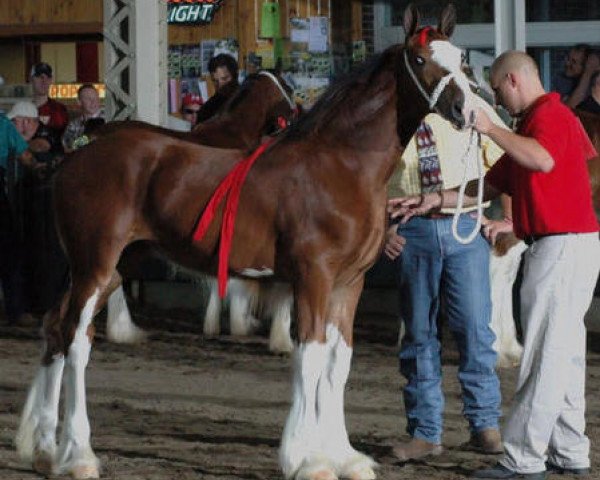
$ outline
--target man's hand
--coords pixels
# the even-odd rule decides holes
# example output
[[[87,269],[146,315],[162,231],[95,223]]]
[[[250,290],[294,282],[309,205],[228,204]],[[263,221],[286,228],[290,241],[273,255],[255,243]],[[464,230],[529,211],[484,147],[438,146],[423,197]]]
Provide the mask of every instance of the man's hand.
[[[391,260],[395,260],[402,252],[406,243],[406,239],[397,233],[397,225],[394,224],[390,226],[386,234],[386,241],[385,245],[384,250],[385,255]]]
[[[397,197],[388,200],[387,210],[391,215],[392,220],[393,219],[401,216],[401,223],[405,223],[412,217],[416,215],[424,215],[442,207],[443,197],[441,192],[437,192],[423,195],[417,195],[405,197]]]
[[[513,224],[511,220],[506,218],[501,220],[490,220],[483,216],[482,223],[482,232],[485,237],[492,246],[495,245],[498,235],[502,233],[509,233],[513,232]]]
[[[495,124],[491,120],[486,112],[482,108],[478,108],[477,113],[473,127],[480,133],[484,134],[488,134],[491,129],[495,127]]]

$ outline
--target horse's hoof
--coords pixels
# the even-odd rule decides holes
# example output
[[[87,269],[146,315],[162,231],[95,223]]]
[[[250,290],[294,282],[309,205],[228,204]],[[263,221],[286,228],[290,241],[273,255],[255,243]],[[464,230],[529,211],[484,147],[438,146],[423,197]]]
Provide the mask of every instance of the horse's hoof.
[[[377,477],[374,471],[371,467],[365,466],[348,473],[347,475],[344,475],[344,478],[348,478],[350,480],[373,480]]]
[[[316,471],[311,473],[310,480],[337,480],[338,478],[336,474],[331,470],[327,469]]]
[[[50,476],[53,472],[53,459],[51,455],[47,453],[37,453],[33,461],[32,467],[34,471],[44,476]]]
[[[75,467],[71,470],[70,474],[72,478],[77,480],[86,479],[95,479],[99,478],[99,471],[97,467],[93,465],[81,465]]]

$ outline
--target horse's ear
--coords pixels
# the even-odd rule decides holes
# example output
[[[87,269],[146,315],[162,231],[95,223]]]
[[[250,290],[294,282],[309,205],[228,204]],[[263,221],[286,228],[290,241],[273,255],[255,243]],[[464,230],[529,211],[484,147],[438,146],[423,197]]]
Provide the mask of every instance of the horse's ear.
[[[444,9],[441,14],[438,27],[438,31],[443,34],[447,37],[451,37],[453,33],[456,23],[456,10],[453,4],[449,3]]]
[[[420,17],[418,9],[411,3],[407,5],[407,6],[404,12],[403,25],[407,38],[412,36],[416,31],[419,23]]]

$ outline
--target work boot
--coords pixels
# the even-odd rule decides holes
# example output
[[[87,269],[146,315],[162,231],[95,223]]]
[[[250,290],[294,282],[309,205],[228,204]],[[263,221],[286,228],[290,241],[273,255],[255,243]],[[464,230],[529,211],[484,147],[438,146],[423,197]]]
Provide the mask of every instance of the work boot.
[[[401,443],[393,447],[393,454],[399,462],[405,462],[412,460],[420,459],[429,456],[436,456],[442,454],[443,448],[441,445],[428,442],[418,438],[412,438],[409,442]]]
[[[489,454],[496,454],[503,453],[503,448],[501,435],[498,429],[492,428],[487,428],[472,434],[469,442],[469,446],[482,453]]]
[[[482,470],[474,471],[471,477],[472,478],[495,480],[524,479],[531,480],[545,480],[547,476],[547,472],[545,471],[530,473],[520,473],[512,470],[498,463],[495,467]]]

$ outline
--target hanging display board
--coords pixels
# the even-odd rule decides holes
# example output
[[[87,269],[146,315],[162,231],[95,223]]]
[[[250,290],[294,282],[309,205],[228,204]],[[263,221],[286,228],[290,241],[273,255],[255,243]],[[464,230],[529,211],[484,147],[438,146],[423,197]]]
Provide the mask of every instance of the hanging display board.
[[[168,0],[168,24],[208,24],[213,20],[215,13],[225,0]]]

